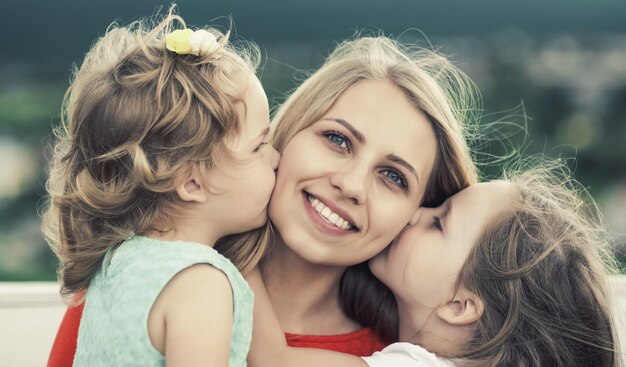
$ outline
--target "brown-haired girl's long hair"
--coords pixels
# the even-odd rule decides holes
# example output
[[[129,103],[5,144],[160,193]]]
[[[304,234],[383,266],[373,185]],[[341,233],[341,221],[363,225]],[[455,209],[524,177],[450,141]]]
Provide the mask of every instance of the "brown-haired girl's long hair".
[[[273,138],[276,149],[281,153],[295,134],[318,121],[344,91],[362,80],[390,81],[401,89],[416,108],[424,112],[429,119],[437,139],[437,158],[422,201],[422,205],[435,206],[451,195],[477,181],[477,173],[464,137],[470,130],[474,112],[475,90],[469,79],[446,58],[430,50],[405,47],[390,38],[380,37],[364,37],[341,43],[331,54],[320,69],[311,75],[286,101],[279,109],[273,118]],[[389,342],[397,339],[397,313],[395,300],[388,289],[374,277],[365,263],[348,268],[341,281],[341,296],[342,306],[347,315],[363,325],[373,326],[376,332]]]
[[[95,43],[74,75],[64,100],[61,126],[55,131],[57,139],[53,154],[47,186],[51,201],[43,217],[42,229],[50,246],[60,260],[59,277],[62,284],[61,294],[72,294],[85,289],[100,266],[106,252],[130,236],[156,230],[165,231],[171,228],[170,220],[178,213],[179,204],[173,191],[175,178],[193,167],[203,170],[214,164],[217,153],[230,154],[222,139],[239,131],[239,119],[234,103],[242,98],[247,86],[237,84],[236,73],[254,73],[258,60],[258,51],[254,46],[235,47],[228,43],[229,31],[224,34],[214,28],[208,28],[217,38],[220,48],[209,55],[180,55],[165,49],[164,37],[174,28],[174,22],[186,25],[173,9],[160,21],[155,18],[135,22],[125,28],[114,25]],[[264,252],[264,247],[254,247],[263,240],[259,235],[250,240],[230,239],[236,245],[229,248],[231,258],[241,270],[255,265]]]
[[[612,367],[621,365],[609,300],[608,275],[617,269],[606,230],[600,223],[597,209],[590,197],[583,200],[578,192],[585,192],[567,175],[554,175],[553,163],[543,162],[537,167],[506,178],[519,191],[521,199],[512,205],[511,212],[486,229],[470,254],[459,276],[459,284],[473,292],[484,301],[484,313],[476,325],[470,342],[460,356],[459,365],[489,367],[501,366]]]

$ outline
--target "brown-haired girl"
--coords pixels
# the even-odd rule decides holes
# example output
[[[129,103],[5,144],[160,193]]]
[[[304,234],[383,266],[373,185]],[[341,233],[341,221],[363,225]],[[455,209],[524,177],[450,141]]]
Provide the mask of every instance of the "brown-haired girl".
[[[62,293],[71,296],[87,289],[74,366],[117,365],[178,365],[202,363],[213,366],[244,365],[251,337],[252,293],[239,271],[253,267],[264,252],[263,241],[236,242],[238,247],[230,249],[235,265],[212,248],[219,238],[260,227],[267,222],[266,207],[274,184],[279,155],[268,143],[269,115],[267,98],[255,74],[255,49],[237,49],[228,44],[228,35],[211,28],[190,30],[180,17],[171,13],[153,27],[150,20],[138,21],[126,27],[113,26],[94,45],[75,74],[64,103],[63,125],[58,134],[48,185],[51,200],[43,225],[48,241],[59,258]],[[174,30],[175,21],[183,26]]]
[[[614,264],[605,232],[588,210],[596,207],[585,203],[577,194],[572,180],[551,174],[549,170],[539,167],[496,181],[473,185],[450,198],[438,208],[422,208],[414,225],[409,227],[384,251],[369,262],[372,273],[391,289],[397,300],[400,320],[399,341],[369,357],[359,358],[333,352],[286,347],[258,273],[249,278],[256,295],[254,340],[249,359],[251,366],[424,366],[524,366],[611,367],[620,365],[608,296],[607,277]]]

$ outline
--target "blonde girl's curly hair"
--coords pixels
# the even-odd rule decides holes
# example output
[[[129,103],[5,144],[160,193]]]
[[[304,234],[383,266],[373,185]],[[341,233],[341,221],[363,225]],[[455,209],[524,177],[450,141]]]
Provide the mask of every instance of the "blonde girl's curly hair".
[[[215,35],[220,47],[209,55],[179,55],[166,49],[164,39],[177,22],[185,28],[184,20],[174,13],[173,7],[166,16],[138,21],[124,27],[114,24],[95,43],[85,57],[82,65],[74,70],[71,84],[65,95],[60,127],[55,130],[57,140],[53,150],[48,182],[49,205],[43,216],[42,230],[51,248],[60,260],[59,277],[62,285],[61,293],[67,295],[84,290],[101,265],[106,252],[130,236],[171,229],[171,220],[178,213],[179,203],[173,190],[175,178],[193,168],[204,170],[214,165],[218,155],[234,157],[224,144],[224,140],[239,131],[239,117],[234,103],[241,100],[247,88],[236,76],[244,72],[253,75],[258,64],[258,49],[249,44],[236,47],[228,42],[229,32],[223,33],[213,28],[205,29]],[[249,239],[236,238],[228,249],[228,254],[237,266],[245,270],[255,265],[264,250],[260,236]]]
[[[616,272],[615,258],[612,253],[611,240],[592,199],[566,172],[559,163],[541,160],[530,164],[535,168],[528,168],[528,161],[505,176],[505,180],[511,182],[521,198],[512,204],[511,213],[500,218],[486,229],[470,254],[458,278],[458,284],[473,292],[484,301],[485,309],[483,315],[476,325],[470,342],[459,356],[458,366],[549,366],[560,367],[587,366],[610,367],[621,366],[620,358],[609,296],[608,275]]]

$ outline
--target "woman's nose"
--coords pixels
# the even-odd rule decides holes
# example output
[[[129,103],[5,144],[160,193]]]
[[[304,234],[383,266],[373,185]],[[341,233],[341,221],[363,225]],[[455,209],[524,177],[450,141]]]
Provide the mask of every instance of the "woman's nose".
[[[343,195],[351,199],[356,204],[362,204],[366,202],[367,198],[368,168],[363,164],[355,164],[340,171],[338,171],[331,176],[331,184],[342,192]]]

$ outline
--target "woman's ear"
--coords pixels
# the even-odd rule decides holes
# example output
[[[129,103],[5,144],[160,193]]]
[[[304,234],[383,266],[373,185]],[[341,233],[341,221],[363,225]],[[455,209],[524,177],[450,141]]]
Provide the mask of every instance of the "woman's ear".
[[[181,177],[176,186],[176,191],[181,201],[203,203],[207,201],[207,193],[205,189],[205,182],[197,169],[193,169],[191,172]]]
[[[460,289],[454,299],[438,307],[435,311],[438,317],[445,322],[451,325],[458,326],[463,326],[478,322],[484,311],[484,302],[476,295],[474,293],[464,289]]]

